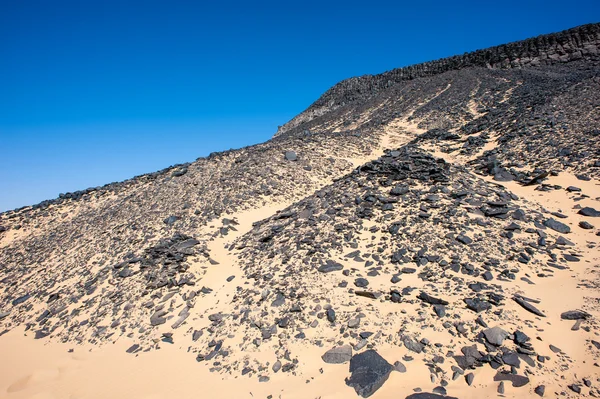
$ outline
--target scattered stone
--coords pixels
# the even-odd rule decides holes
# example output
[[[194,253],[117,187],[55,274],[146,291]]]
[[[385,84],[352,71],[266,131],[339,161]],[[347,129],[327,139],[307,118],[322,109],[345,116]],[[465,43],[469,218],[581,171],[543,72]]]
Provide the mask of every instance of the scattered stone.
[[[343,269],[343,265],[340,264],[331,260],[327,260],[326,263],[318,268],[318,271],[324,273],[329,273],[334,271],[338,271]]]
[[[394,364],[394,370],[399,372],[402,373],[403,373],[407,371],[406,367],[402,362],[398,361],[397,360]]]
[[[534,391],[538,396],[543,397],[545,392],[545,385],[538,385],[534,390]]]
[[[445,300],[433,297],[429,295],[423,291],[421,291],[417,298],[423,301],[433,305],[447,305],[450,303]]]
[[[589,217],[600,217],[600,211],[590,207],[584,207],[578,211],[578,214]]]
[[[336,314],[334,310],[334,309],[331,308],[326,311],[327,320],[331,323],[334,323],[336,320]]]
[[[570,233],[570,227],[567,225],[552,218],[545,220],[543,224],[547,227],[551,228],[551,229],[560,233],[565,234]]]
[[[461,234],[456,237],[456,240],[463,244],[468,245],[472,243],[473,241],[471,238],[463,234]]]
[[[331,349],[322,355],[322,359],[325,363],[334,364],[339,364],[347,362],[352,358],[352,348],[348,345],[343,345],[345,346],[335,347]]]
[[[512,386],[516,388],[521,387],[529,383],[529,378],[527,377],[515,374],[509,373],[498,372],[494,377],[494,381],[511,381],[512,385]]]
[[[369,284],[368,280],[364,278],[356,278],[354,282],[355,286],[362,288],[367,287]]]
[[[473,382],[474,378],[474,374],[472,373],[468,373],[465,377],[465,379],[468,385],[471,386]]]
[[[574,311],[569,311],[561,313],[561,319],[566,320],[586,320],[590,318],[591,318],[591,314],[588,313],[580,310],[572,310]]]
[[[466,304],[468,309],[472,310],[478,313],[486,310],[491,309],[492,305],[488,302],[477,298],[470,299],[472,298],[465,298],[464,301]]]
[[[539,310],[528,302],[519,297],[514,297],[513,299],[522,307],[528,311],[532,313],[541,317],[545,317],[545,315]]]

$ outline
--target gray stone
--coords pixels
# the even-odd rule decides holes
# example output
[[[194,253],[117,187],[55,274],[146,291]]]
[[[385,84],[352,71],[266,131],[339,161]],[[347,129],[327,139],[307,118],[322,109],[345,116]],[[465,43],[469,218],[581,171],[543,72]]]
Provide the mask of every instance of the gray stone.
[[[503,341],[511,335],[500,327],[494,327],[484,330],[483,333],[487,342],[493,345],[498,346],[502,345]]]
[[[339,364],[348,362],[352,357],[352,349],[348,344],[343,346],[335,347],[331,349],[322,355],[322,359],[325,363],[334,364]]]
[[[289,161],[297,161],[297,154],[293,151],[286,151],[285,154],[285,159]]]

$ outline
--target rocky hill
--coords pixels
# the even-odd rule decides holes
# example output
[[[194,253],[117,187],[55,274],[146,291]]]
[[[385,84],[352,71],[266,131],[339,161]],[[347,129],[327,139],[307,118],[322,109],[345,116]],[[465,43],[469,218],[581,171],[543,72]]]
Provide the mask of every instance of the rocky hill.
[[[157,367],[170,380],[199,373],[214,384],[215,396],[238,397],[250,391],[254,397],[402,397],[419,398],[512,396],[599,396],[600,228],[600,23],[371,76],[350,79],[337,84],[266,143],[220,153],[121,182],[61,195],[56,199],[0,214],[0,349],[8,351],[19,335],[77,353],[98,353],[83,365],[61,367],[60,393],[79,394],[68,384],[91,370],[110,346],[120,348],[110,366],[112,380],[128,376],[127,385],[146,385],[150,371],[142,366],[161,359]],[[45,380],[34,373],[15,381],[9,369],[0,380],[1,397],[31,397]],[[165,366],[161,355],[172,350],[191,360]],[[163,392],[167,395],[189,396],[183,381]],[[103,397],[98,389],[87,397]],[[35,355],[24,363],[37,364]]]
[[[280,127],[276,135],[281,135],[304,123],[350,103],[364,101],[396,84],[410,80],[438,75],[450,71],[455,71],[466,68],[478,67],[492,69],[509,69],[551,65],[579,60],[600,60],[600,24],[588,24],[557,33],[553,33],[451,57],[396,69],[375,76],[369,75],[347,79],[337,84],[326,92],[305,111]]]

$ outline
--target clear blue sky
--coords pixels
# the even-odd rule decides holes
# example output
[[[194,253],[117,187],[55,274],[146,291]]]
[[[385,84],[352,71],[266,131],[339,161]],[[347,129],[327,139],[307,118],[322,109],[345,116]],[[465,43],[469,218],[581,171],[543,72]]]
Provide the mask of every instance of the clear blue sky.
[[[39,202],[65,192],[122,180],[206,155],[211,152],[257,143],[269,139],[279,126],[304,109],[337,81],[353,76],[379,73],[390,69],[483,48],[600,20],[600,1],[524,1],[422,2],[332,1],[272,2],[82,0],[78,1],[44,0],[0,0],[0,211]]]

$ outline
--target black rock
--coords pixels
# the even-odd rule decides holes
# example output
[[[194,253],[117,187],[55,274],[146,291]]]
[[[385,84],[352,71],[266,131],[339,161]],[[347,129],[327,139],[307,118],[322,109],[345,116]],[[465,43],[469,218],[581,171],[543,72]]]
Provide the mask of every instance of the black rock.
[[[13,306],[15,306],[25,302],[32,296],[28,293],[16,299],[11,302]]]
[[[580,221],[579,223],[579,227],[586,230],[590,230],[594,228],[595,227],[588,222],[586,221]]]
[[[331,260],[327,260],[326,263],[318,268],[318,271],[323,273],[327,273],[335,271],[338,271],[343,269],[343,265],[340,264]]]
[[[561,319],[566,320],[586,320],[590,318],[591,318],[591,314],[588,313],[580,310],[572,310],[574,311],[569,311],[561,313]]]
[[[567,261],[572,262],[578,262],[580,261],[579,257],[568,254],[563,254],[563,258]]]
[[[527,377],[515,374],[509,373],[498,372],[494,377],[494,381],[511,381],[513,387],[521,387],[529,383],[529,378]]]
[[[578,211],[578,214],[589,217],[600,217],[600,211],[590,207],[584,207]]]
[[[468,385],[471,386],[473,382],[474,378],[474,374],[472,373],[468,373],[465,377],[465,379]]]
[[[376,293],[368,291],[355,291],[355,295],[368,298],[371,299],[378,299],[381,295],[380,293]]]
[[[541,317],[545,317],[545,315],[539,310],[534,306],[528,302],[518,297],[514,297],[513,299],[521,306],[528,311]]]
[[[572,384],[567,387],[570,389],[574,392],[578,394],[582,393],[581,392],[581,386],[577,384]]]
[[[390,192],[390,194],[393,195],[398,196],[403,195],[409,192],[409,189],[407,185],[396,185]]]
[[[362,288],[367,287],[369,284],[368,280],[364,278],[357,278],[354,282],[355,286]]]
[[[465,235],[461,234],[456,237],[456,240],[466,245],[470,244],[474,241],[469,237]]]
[[[534,390],[534,391],[538,396],[543,397],[545,392],[545,385],[538,385]]]
[[[519,368],[520,366],[520,359],[517,353],[513,352],[507,352],[502,355],[502,359],[505,364]]]
[[[523,183],[524,186],[529,186],[538,184],[542,184],[540,183],[549,176],[549,172],[545,172],[547,171],[540,173],[529,180]]]
[[[530,339],[528,336],[519,330],[518,330],[513,334],[514,336],[514,342],[518,345],[522,345],[529,341]]]
[[[544,221],[543,224],[547,227],[560,233],[565,234],[570,233],[570,227],[563,223],[556,220],[552,218],[551,218]]]
[[[334,310],[334,309],[331,308],[326,311],[327,320],[332,323],[334,323],[336,320],[336,314]]]
[[[368,350],[359,354],[353,356],[350,361],[350,368],[351,376],[345,380],[347,385],[354,388],[357,394],[365,398],[369,397],[381,387],[388,378],[390,373],[395,368],[390,364],[374,350]]]
[[[408,396],[404,399],[458,399],[458,398],[434,393],[430,393],[418,392],[420,393],[415,393]]]
[[[441,299],[433,297],[429,295],[423,291],[421,291],[417,298],[423,301],[433,305],[448,305],[449,303],[448,301]]]
[[[126,353],[134,353],[140,350],[140,345],[138,344],[134,344],[126,350]]]
[[[486,310],[491,309],[492,305],[488,302],[477,298],[470,299],[472,298],[465,298],[464,301],[466,304],[468,309],[472,310],[478,313]]]

